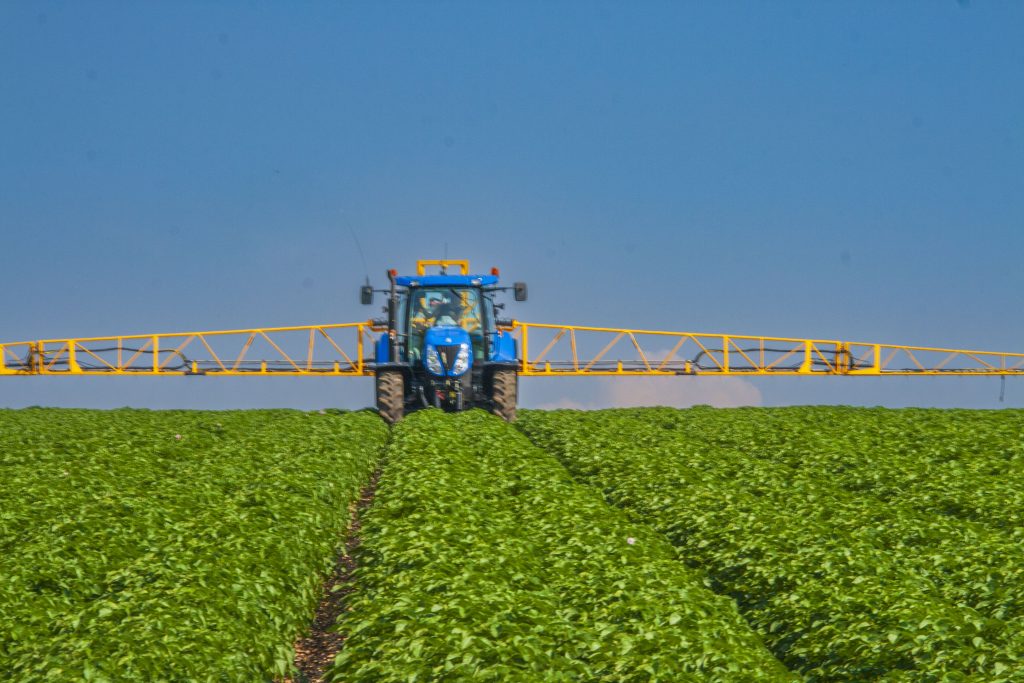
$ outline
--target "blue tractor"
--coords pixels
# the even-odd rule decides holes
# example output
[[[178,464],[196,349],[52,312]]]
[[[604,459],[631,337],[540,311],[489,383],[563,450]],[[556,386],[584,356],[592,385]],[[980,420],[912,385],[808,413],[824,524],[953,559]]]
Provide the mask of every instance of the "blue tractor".
[[[527,291],[526,283],[518,282],[511,287],[498,287],[498,270],[493,268],[490,275],[469,274],[468,261],[428,260],[418,261],[416,276],[399,276],[395,270],[388,270],[387,319],[373,322],[387,331],[376,341],[374,365],[377,409],[388,423],[398,422],[408,411],[423,407],[435,407],[452,412],[481,406],[510,421],[515,418],[518,388],[517,379],[518,358],[516,341],[511,334],[512,321],[497,318],[504,304],[494,302],[495,294],[512,288],[516,301],[526,301]],[[361,288],[361,303],[372,304],[374,290],[368,283]],[[439,268],[439,274],[426,274],[429,267]],[[458,268],[459,274],[448,274],[451,267]]]

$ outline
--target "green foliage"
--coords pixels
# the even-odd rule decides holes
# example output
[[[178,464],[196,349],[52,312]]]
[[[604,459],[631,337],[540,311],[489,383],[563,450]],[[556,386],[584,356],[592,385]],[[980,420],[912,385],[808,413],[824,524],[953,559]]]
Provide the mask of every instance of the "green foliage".
[[[1020,514],[1021,481],[1006,478],[1020,466],[1022,414],[801,408],[776,410],[644,409],[593,413],[524,411],[518,425],[534,442],[556,454],[575,476],[603,490],[608,498],[666,534],[692,565],[706,569],[716,589],[735,598],[745,616],[784,663],[813,680],[1016,680],[1024,652],[1019,531],[1011,522]]]
[[[640,431],[638,444],[664,443],[660,435],[669,424],[679,433],[672,441],[682,449],[707,444],[716,455],[694,463],[723,472],[736,486],[782,503],[804,496],[809,506],[827,495],[828,507],[822,512],[831,528],[891,551],[897,564],[931,580],[945,600],[975,608],[987,616],[1012,620],[1024,616],[1024,567],[1017,550],[1024,537],[1021,527],[1006,522],[1022,512],[1013,503],[1024,491],[1012,471],[1024,461],[1024,414],[1014,412],[861,410],[844,408],[713,411],[694,420],[691,411],[634,412]],[[990,515],[979,514],[977,504],[993,509]]]
[[[445,680],[502,681],[794,681],[739,616],[733,602],[706,589],[703,574],[680,563],[672,546],[659,534],[606,504],[598,491],[576,484],[556,459],[534,447],[510,425],[479,411],[454,415],[425,410],[396,425],[374,504],[364,516],[353,603],[337,626],[348,637],[331,673],[336,681],[422,681]]]
[[[478,411],[453,416],[425,410],[395,427],[375,505],[366,513],[353,601],[338,627],[348,638],[331,674],[336,681],[756,681],[805,679],[812,681],[1024,681],[1024,413],[830,408],[699,410],[641,409],[592,413],[523,411],[517,429]],[[378,461],[388,428],[371,413],[81,411],[34,409],[0,413],[0,675],[16,681],[261,681],[291,673],[293,639],[307,624],[360,488]]]
[[[307,414],[291,411],[204,412],[119,410],[109,412],[47,409],[0,412],[0,651],[0,671],[6,680],[29,681],[260,681],[291,672],[294,637],[306,627],[319,596],[321,577],[330,567],[349,519],[349,506],[373,469],[388,432],[373,413]]]

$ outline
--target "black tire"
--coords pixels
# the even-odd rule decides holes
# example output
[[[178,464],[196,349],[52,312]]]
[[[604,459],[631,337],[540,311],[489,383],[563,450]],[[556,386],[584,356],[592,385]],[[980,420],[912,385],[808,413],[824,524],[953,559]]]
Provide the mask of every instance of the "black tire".
[[[404,393],[404,377],[402,372],[398,370],[386,369],[377,371],[376,376],[376,403],[380,416],[389,424],[393,424],[402,419],[404,415],[405,398]]]
[[[498,416],[509,422],[514,421],[516,417],[517,389],[517,372],[511,368],[496,368],[492,377],[492,412]]]

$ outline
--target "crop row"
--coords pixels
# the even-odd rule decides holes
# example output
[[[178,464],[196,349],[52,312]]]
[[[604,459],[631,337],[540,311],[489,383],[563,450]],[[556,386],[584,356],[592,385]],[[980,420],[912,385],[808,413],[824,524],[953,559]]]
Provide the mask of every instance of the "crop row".
[[[1005,595],[989,595],[983,587],[959,585],[958,581],[985,578],[992,569],[997,588],[1009,590],[1022,565],[1003,535],[957,519],[929,517],[918,510],[895,506],[834,486],[829,472],[784,465],[744,451],[758,448],[757,434],[721,436],[713,419],[702,424],[701,417],[723,411],[674,411],[657,409],[595,413],[525,413],[518,424],[535,442],[559,456],[575,476],[603,490],[611,501],[631,510],[667,535],[690,561],[707,569],[718,590],[734,597],[750,623],[762,633],[774,653],[791,668],[815,680],[864,680],[905,671],[916,680],[956,680],[959,675],[981,680],[1003,680],[1018,666],[1023,644],[1018,622],[995,618],[996,606],[1005,607]],[[946,538],[977,539],[995,545],[987,552],[1013,551],[1008,563],[984,565],[986,548],[957,547]],[[982,612],[967,605],[967,596],[975,598]],[[827,422],[819,422],[818,430],[830,430]],[[730,410],[732,421],[743,417]]]
[[[700,425],[700,433],[720,445],[738,447],[750,455],[799,468],[827,471],[836,487],[958,519],[976,521],[998,529],[1019,540],[1024,540],[1024,489],[1017,484],[1024,476],[1024,412],[1015,410],[992,411],[903,409],[899,410],[823,407],[810,410],[798,408],[748,409],[733,411],[702,411],[686,420],[688,428]]]
[[[337,625],[347,639],[331,673],[336,681],[522,680],[527,681],[605,680],[740,681],[794,680],[743,621],[732,601],[707,590],[703,574],[683,564],[665,538],[605,503],[599,491],[576,483],[554,458],[533,446],[510,425],[478,411],[453,416],[429,410],[412,415],[395,427],[373,506],[364,514],[353,601]]]
[[[330,566],[349,519],[349,506],[376,463],[388,432],[375,414],[305,414],[291,411],[197,412],[33,410],[0,412],[0,636],[0,671],[6,680],[143,680],[254,681],[292,672],[293,638],[306,627],[319,595],[321,576]]]
[[[773,436],[766,437],[767,446],[751,448],[741,434],[761,423],[763,414],[746,411],[684,411],[655,409],[632,412],[628,432],[631,441],[639,447],[670,448],[694,467],[728,477],[735,489],[749,492],[781,506],[800,501],[801,506],[821,509],[820,516],[831,530],[891,552],[894,564],[934,583],[936,593],[948,601],[973,607],[986,616],[1013,620],[1024,616],[1024,566],[1018,554],[1019,539],[1004,531],[969,519],[925,509],[901,495],[882,500],[870,490],[852,489],[841,484],[843,475],[856,476],[852,463],[836,457],[834,445],[830,447],[821,424],[841,424],[840,432],[846,434],[848,423],[818,420],[818,429],[806,432],[805,446],[783,420],[777,432],[790,435],[787,445],[797,457],[783,458],[771,452]],[[922,462],[912,460],[913,447],[904,439],[903,478],[922,469]],[[967,487],[981,475],[960,477],[960,486]],[[876,457],[878,469],[889,468],[887,455]],[[872,471],[867,461],[857,469]],[[787,413],[805,417],[806,410]]]

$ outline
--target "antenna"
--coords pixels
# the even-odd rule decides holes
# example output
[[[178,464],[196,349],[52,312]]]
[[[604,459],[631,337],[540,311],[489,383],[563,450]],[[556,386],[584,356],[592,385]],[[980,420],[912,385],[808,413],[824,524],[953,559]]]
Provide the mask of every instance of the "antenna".
[[[355,231],[345,212],[342,210],[342,216],[348,224],[350,233],[354,241],[363,266],[366,279],[366,284],[370,284],[369,275],[369,271],[365,257],[357,236]]]

